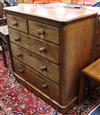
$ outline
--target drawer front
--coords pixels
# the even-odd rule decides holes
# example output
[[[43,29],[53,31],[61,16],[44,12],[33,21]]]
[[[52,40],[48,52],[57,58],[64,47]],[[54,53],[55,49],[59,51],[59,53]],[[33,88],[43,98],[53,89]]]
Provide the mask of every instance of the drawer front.
[[[14,29],[9,29],[10,36],[10,40],[16,44],[25,48],[43,57],[54,62],[55,63],[59,63],[59,46],[54,45],[50,43],[44,42],[46,41],[41,41],[37,39],[34,37],[29,36],[18,31],[12,30]]]
[[[57,101],[59,101],[59,86],[53,82],[44,78],[42,77],[44,76],[39,75],[35,72],[29,68],[25,66],[21,63],[15,59],[13,60],[14,64],[15,73],[17,74],[26,81],[33,85],[33,86],[37,88],[47,95],[51,98]]]
[[[48,61],[42,58],[37,55],[31,53],[24,49],[17,46],[13,44],[11,44],[13,58],[14,56],[16,58],[25,64],[29,66],[39,72],[43,75],[56,82],[59,83],[59,66]]]
[[[27,20],[23,18],[10,15],[7,15],[7,20],[8,26],[17,30],[19,30],[23,32],[27,33]]]
[[[59,44],[59,29],[55,27],[50,26],[39,23],[29,20],[28,23],[29,28],[29,32],[30,34],[35,36],[41,39],[43,39],[47,41],[53,42],[54,43]]]

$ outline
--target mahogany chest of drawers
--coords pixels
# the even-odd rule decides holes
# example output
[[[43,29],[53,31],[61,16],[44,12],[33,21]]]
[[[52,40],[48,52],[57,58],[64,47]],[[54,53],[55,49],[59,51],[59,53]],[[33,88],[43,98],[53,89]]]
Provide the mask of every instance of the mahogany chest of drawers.
[[[35,5],[28,5],[25,4],[13,7],[5,8],[5,13],[6,13],[9,30],[12,62],[14,72],[16,79],[22,83],[29,89],[39,96],[58,110],[63,113],[64,113],[77,102],[78,97],[79,81],[80,72],[84,67],[88,65],[91,57],[92,46],[95,21],[96,17],[96,13],[92,12],[85,11],[82,9],[71,9],[61,8],[64,12],[57,12],[57,7],[46,7]]]

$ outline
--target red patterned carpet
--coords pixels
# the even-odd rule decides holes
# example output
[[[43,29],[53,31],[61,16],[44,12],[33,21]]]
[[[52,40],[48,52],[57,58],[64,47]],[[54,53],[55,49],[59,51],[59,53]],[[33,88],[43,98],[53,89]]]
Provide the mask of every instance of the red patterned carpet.
[[[38,97],[29,91],[22,85],[20,84],[16,81],[14,76],[13,75],[13,71],[12,73],[9,57],[9,53],[7,53],[7,57],[8,65],[9,65],[8,69],[4,67],[1,54],[0,55],[0,115],[61,115],[60,113],[53,109],[53,108]],[[79,106],[81,107],[76,106],[70,110],[64,115],[88,115],[89,112],[99,103],[100,103],[100,92],[99,93],[97,92],[96,91],[98,91],[98,87],[97,89],[95,88],[96,95],[95,93],[94,97],[92,94],[91,99],[89,96],[88,98],[85,103],[86,104]],[[99,90],[100,91],[100,87]],[[93,93],[92,91],[91,93]]]

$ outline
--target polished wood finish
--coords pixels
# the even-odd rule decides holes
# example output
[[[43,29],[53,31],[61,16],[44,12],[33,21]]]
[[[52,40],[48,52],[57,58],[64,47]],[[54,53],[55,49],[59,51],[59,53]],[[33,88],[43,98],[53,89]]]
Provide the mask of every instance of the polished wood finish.
[[[100,56],[100,46],[96,46],[95,51],[95,59],[98,59]]]
[[[27,50],[24,49],[20,47],[13,44],[11,44],[12,52],[13,57],[14,57],[21,61],[25,64],[39,72],[45,76],[46,76],[52,80],[58,83],[59,83],[59,66],[46,60],[42,58],[37,55],[27,51]]]
[[[100,47],[100,22],[97,22],[96,29],[96,45],[98,46],[99,45]]]
[[[98,13],[98,15],[96,23],[97,21],[96,25],[95,36],[95,43],[94,54],[94,58],[95,60],[99,58],[100,56],[100,17]]]
[[[78,101],[78,105],[80,105],[84,103],[84,98],[86,86],[86,82],[85,77],[82,72],[80,82],[79,94]]]
[[[47,41],[53,42],[54,43],[59,44],[59,28],[54,27],[46,25],[39,23],[29,20],[28,22],[29,32],[30,34],[35,36],[42,40],[43,39]]]
[[[10,36],[10,40],[14,43],[31,51],[43,57],[48,59],[49,60],[54,62],[55,63],[59,63],[59,58],[58,60],[59,56],[59,46],[46,42],[35,37],[30,36],[21,32],[11,29],[9,29]]]
[[[56,21],[60,23],[68,22],[73,21],[79,19],[85,18],[85,17],[94,15],[98,12],[94,11],[81,9],[73,9],[69,8],[61,7],[55,5],[55,7],[52,3],[46,6],[44,3],[44,5],[34,4],[19,4],[19,5],[14,7],[4,8],[6,13],[6,11],[10,13],[16,13],[14,12],[21,14],[34,16],[34,18],[39,17],[41,19],[43,18],[47,20],[50,19],[48,20],[52,20],[51,24],[54,21],[56,24],[55,20]]]
[[[16,79],[22,83],[29,89],[33,91],[34,89],[34,93],[38,94],[42,99],[46,99],[46,101],[58,110],[63,113],[64,113],[77,102],[78,97],[80,74],[81,70],[90,63],[91,56],[92,50],[93,39],[94,31],[94,27],[96,18],[96,14],[94,11],[90,11],[81,9],[70,9],[58,6],[52,6],[50,3],[48,7],[43,5],[42,6],[31,4],[25,5],[27,4],[21,4],[21,5],[13,7],[5,8],[5,13],[11,17],[17,15],[17,18],[21,18],[27,21],[27,28],[23,28],[27,30],[27,33],[26,33],[18,28],[12,28],[9,24],[10,40],[13,66],[15,62],[14,71],[15,69],[14,74],[16,75]],[[50,90],[52,94],[46,93],[44,94],[42,90],[39,85],[44,79],[48,79],[46,80],[50,83],[51,90],[54,86],[57,91],[56,90],[53,96],[53,93],[55,91]],[[25,74],[25,77],[18,72],[17,67],[17,63],[21,63],[18,65],[22,64],[26,68],[27,74]],[[33,78],[35,80],[36,78],[36,84],[31,82],[32,79],[31,77],[28,79],[29,76],[34,76],[32,75],[36,76]],[[37,49],[39,49],[41,53],[45,52],[45,47],[47,50],[47,54],[45,54],[45,56],[40,53],[38,53]],[[31,74],[29,67],[33,71],[35,71]],[[39,82],[37,81],[38,77],[39,75]],[[48,85],[46,84],[43,86],[45,87]],[[12,36],[18,36],[16,37],[11,38],[13,37]],[[40,47],[41,43],[43,47]],[[20,69],[21,72],[24,69]],[[27,9],[28,7],[28,10],[24,10]],[[36,75],[35,74],[34,72],[36,72]],[[53,97],[51,100],[52,95]],[[53,86],[51,86],[52,83]],[[21,37],[24,36],[23,38]]]
[[[10,27],[24,32],[27,33],[27,24],[26,19],[15,16],[7,15],[6,14],[8,26],[10,26]]]
[[[64,39],[63,50],[65,50],[66,53],[63,54],[63,58],[62,59],[64,64],[65,64],[64,68],[62,68],[63,75],[65,76],[64,80],[62,79],[61,79],[62,84],[61,87],[63,92],[61,94],[62,97],[64,96],[66,98],[62,98],[62,100],[62,104],[66,104],[71,101],[70,100],[75,98],[75,96],[78,92],[79,82],[79,78],[81,69],[85,67],[89,62],[92,49],[92,43],[93,31],[94,23],[92,22],[96,21],[92,18],[87,18],[87,20],[81,20],[74,23],[72,23],[64,27],[63,30]],[[63,86],[63,82],[65,82],[65,87],[69,87],[65,89],[64,90]],[[84,28],[84,24],[85,25],[90,28]],[[63,93],[64,91],[65,93],[65,94]],[[73,90],[72,92],[70,91]],[[73,87],[74,86],[76,87]]]
[[[100,81],[100,58],[98,59],[94,62],[84,69],[83,70],[82,72],[87,75],[91,78],[96,80],[99,81]]]
[[[55,83],[47,79],[43,76],[35,71],[34,71],[28,67],[24,64],[20,62],[15,59],[14,60],[14,64],[15,72],[28,82],[33,85],[37,88],[41,90],[41,91],[47,95],[52,99],[57,100],[55,101],[59,101],[59,85],[58,85]]]
[[[94,62],[82,70],[82,73],[80,86],[79,99],[79,104],[81,104],[83,102],[84,98],[85,89],[86,85],[86,79],[87,77],[100,83],[100,58],[98,59]]]

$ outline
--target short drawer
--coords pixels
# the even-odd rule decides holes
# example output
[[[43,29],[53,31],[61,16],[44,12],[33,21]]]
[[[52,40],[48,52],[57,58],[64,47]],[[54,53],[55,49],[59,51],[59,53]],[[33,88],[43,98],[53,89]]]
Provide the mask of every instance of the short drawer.
[[[44,24],[38,23],[34,21],[30,20],[28,21],[29,33],[29,34],[33,35],[39,38],[40,39],[41,39],[52,42],[58,44],[59,44],[59,29],[55,27],[46,25]]]
[[[53,62],[58,64],[59,62],[59,46],[46,42],[45,41],[36,39],[36,37],[34,37],[28,36],[28,35],[21,32],[17,31],[14,30],[9,28],[10,38],[10,40],[16,44],[25,48],[43,57],[49,60],[53,61]]]
[[[19,30],[23,32],[27,33],[27,20],[23,18],[15,16],[9,15],[7,15],[7,20],[8,26],[17,30]]]
[[[13,57],[14,57],[30,67],[39,72],[46,77],[58,83],[59,83],[59,66],[46,60],[43,58],[42,58],[39,56],[24,49],[16,45],[12,44],[11,45],[12,53]]]
[[[59,101],[59,86],[55,83],[47,79],[40,75],[36,72],[32,70],[28,67],[24,65],[15,59],[13,59],[14,65],[15,73],[20,76],[20,77],[26,81],[31,84],[42,92],[49,96],[51,98],[57,101]]]

